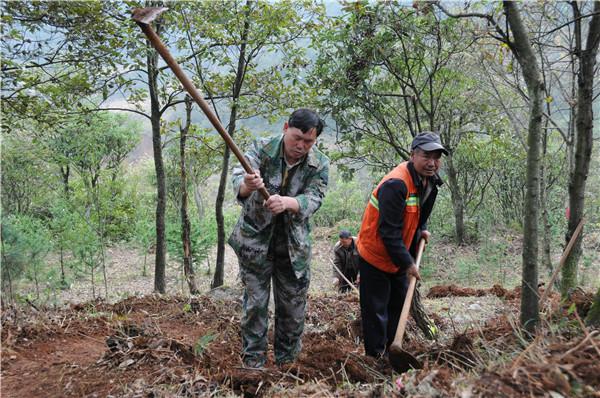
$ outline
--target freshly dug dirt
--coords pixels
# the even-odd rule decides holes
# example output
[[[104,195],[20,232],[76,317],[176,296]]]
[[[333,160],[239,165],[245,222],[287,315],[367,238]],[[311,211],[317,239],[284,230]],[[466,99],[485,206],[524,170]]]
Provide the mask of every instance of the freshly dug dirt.
[[[594,396],[600,387],[600,333],[573,328],[543,333],[527,343],[515,328],[518,305],[508,305],[501,314],[459,333],[436,314],[431,314],[445,339],[435,342],[426,341],[410,322],[403,347],[424,362],[424,368],[401,375],[394,374],[387,361],[366,357],[362,347],[358,297],[352,294],[310,295],[302,353],[295,363],[282,367],[275,366],[270,345],[268,362],[262,370],[243,368],[239,355],[241,343],[239,328],[241,305],[239,288],[217,289],[198,298],[151,295],[127,298],[113,305],[99,301],[74,305],[62,310],[45,310],[2,308],[1,397],[77,397],[86,396],[153,397],[220,396],[387,396],[497,396],[514,397],[547,396],[550,390],[566,396]],[[556,299],[555,313],[564,317],[565,324],[576,325],[575,314],[560,308]]]
[[[504,298],[508,300],[512,300],[516,298],[520,298],[520,288],[517,287],[511,291],[509,291],[499,285],[495,284],[492,288],[486,289],[477,289],[464,287],[460,287],[456,285],[437,285],[430,288],[426,297],[429,298],[438,298],[455,296],[460,297],[476,296],[479,297],[489,295],[494,295],[500,298]]]

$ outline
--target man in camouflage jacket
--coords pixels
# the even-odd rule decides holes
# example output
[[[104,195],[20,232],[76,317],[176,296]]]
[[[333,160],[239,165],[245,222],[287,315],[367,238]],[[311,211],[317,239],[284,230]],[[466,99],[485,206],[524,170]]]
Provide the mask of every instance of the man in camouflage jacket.
[[[254,170],[254,174],[245,173],[241,167],[234,169],[232,180],[235,194],[243,208],[239,219],[229,239],[229,243],[238,256],[241,280],[244,285],[243,311],[241,323],[243,348],[242,357],[245,365],[251,367],[262,367],[266,361],[268,318],[268,305],[272,278],[275,304],[275,326],[274,351],[277,364],[293,363],[300,351],[310,274],[311,251],[309,218],[321,205],[328,184],[329,159],[313,145],[323,129],[323,123],[314,111],[306,109],[295,110],[284,125],[282,136],[256,140],[245,156]],[[258,191],[263,187],[269,192],[270,197],[266,202]]]

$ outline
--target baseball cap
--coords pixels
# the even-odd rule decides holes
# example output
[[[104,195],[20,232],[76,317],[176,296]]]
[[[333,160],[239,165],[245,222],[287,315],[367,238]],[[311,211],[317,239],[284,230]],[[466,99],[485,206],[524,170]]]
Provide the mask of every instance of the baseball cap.
[[[350,238],[351,236],[350,232],[346,230],[341,230],[339,234],[339,237],[345,239]]]
[[[440,150],[446,155],[448,155],[448,151],[442,146],[439,135],[432,132],[423,132],[414,137],[411,146],[411,150],[418,148],[428,152],[431,151]]]

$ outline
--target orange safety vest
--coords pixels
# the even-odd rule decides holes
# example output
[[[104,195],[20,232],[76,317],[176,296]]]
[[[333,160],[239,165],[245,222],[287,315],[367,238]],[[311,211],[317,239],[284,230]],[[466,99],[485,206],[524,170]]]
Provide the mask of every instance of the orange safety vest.
[[[407,249],[409,249],[418,227],[420,216],[420,204],[418,191],[412,179],[408,166],[408,162],[403,162],[396,167],[382,179],[378,185],[373,191],[364,213],[357,244],[357,248],[361,257],[369,263],[384,272],[393,273],[397,272],[399,268],[392,261],[379,234],[378,227],[379,214],[378,193],[379,187],[385,182],[390,179],[400,179],[405,183],[408,189],[406,200],[406,204],[403,215],[403,222],[402,239]]]

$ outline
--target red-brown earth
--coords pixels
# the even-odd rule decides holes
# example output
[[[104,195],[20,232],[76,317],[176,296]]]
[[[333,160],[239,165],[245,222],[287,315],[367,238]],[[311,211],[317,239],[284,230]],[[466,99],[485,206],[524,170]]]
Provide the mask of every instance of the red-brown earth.
[[[128,298],[114,304],[98,301],[79,304],[60,310],[6,307],[2,309],[1,397],[103,397],[232,396],[350,396],[354,397],[387,396],[487,396],[491,397],[570,396],[600,397],[600,335],[597,330],[588,330],[581,322],[592,296],[584,292],[574,296],[575,311],[570,302],[561,303],[556,295],[551,295],[539,333],[531,339],[524,336],[517,327],[519,302],[511,292],[495,285],[484,294],[503,296],[504,311],[479,324],[460,330],[440,314],[431,313],[444,339],[436,342],[424,340],[414,325],[409,325],[404,348],[424,362],[424,368],[400,375],[393,372],[386,361],[365,357],[360,338],[359,301],[355,294],[310,295],[302,353],[295,363],[284,368],[276,367],[271,354],[265,369],[244,369],[239,357],[240,346],[239,323],[241,308],[239,288],[219,289],[198,297],[148,295]],[[436,286],[430,291],[457,291],[458,287]]]

